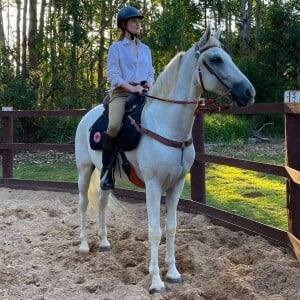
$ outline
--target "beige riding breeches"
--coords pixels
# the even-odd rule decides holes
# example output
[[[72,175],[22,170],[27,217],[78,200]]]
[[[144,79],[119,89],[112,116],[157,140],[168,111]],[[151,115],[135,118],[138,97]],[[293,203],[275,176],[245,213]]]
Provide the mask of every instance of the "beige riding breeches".
[[[107,134],[111,136],[112,137],[116,137],[118,134],[122,124],[122,120],[125,113],[125,106],[127,99],[127,98],[130,94],[130,93],[121,88],[118,88],[113,91],[111,98],[109,102],[109,122],[107,130]]]

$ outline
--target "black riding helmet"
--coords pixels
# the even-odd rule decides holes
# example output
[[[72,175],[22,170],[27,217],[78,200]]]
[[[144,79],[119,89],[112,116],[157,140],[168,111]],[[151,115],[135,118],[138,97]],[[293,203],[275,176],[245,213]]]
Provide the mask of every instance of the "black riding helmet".
[[[143,15],[141,14],[139,10],[134,7],[130,6],[126,7],[125,7],[120,10],[117,16],[117,22],[118,28],[124,29],[126,28],[122,28],[122,23],[127,21],[128,19],[137,17],[138,18],[143,19]]]

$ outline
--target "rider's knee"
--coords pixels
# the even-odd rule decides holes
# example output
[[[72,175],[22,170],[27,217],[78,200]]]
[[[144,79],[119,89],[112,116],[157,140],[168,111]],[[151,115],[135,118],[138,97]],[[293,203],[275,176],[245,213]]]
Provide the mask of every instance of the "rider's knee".
[[[107,134],[111,136],[112,137],[116,137],[118,135],[120,128],[119,126],[115,125],[113,126],[109,126],[107,130]]]

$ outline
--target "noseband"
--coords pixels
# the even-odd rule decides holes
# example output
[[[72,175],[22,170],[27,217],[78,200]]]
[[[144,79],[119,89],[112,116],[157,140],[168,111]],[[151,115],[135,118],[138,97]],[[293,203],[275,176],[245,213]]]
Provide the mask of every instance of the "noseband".
[[[215,76],[220,83],[229,91],[230,91],[230,88],[222,79],[204,60],[203,63],[203,64],[210,73]],[[198,71],[200,82],[202,89],[204,92],[208,92],[205,88],[203,81],[203,77],[202,72],[200,67],[199,65]],[[220,48],[219,46],[213,45],[214,46],[209,46],[204,48],[200,50],[196,50],[196,52],[200,55],[207,50],[215,47]]]

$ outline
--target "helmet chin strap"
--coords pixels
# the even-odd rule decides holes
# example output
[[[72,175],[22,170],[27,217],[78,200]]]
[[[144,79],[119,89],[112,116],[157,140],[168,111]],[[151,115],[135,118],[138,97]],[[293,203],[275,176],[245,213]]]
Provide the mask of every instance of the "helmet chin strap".
[[[137,35],[132,33],[133,32],[130,32],[126,27],[125,29],[131,36],[131,40],[135,40],[137,37]]]

